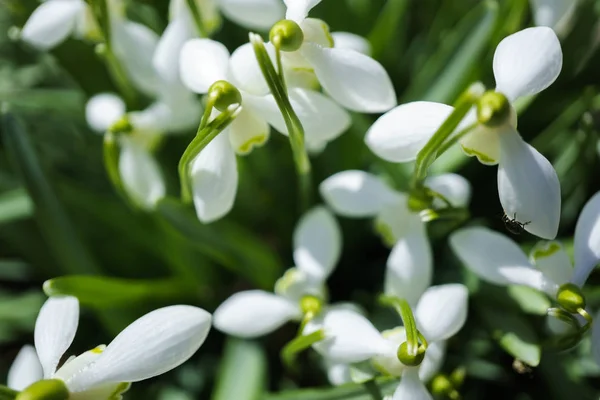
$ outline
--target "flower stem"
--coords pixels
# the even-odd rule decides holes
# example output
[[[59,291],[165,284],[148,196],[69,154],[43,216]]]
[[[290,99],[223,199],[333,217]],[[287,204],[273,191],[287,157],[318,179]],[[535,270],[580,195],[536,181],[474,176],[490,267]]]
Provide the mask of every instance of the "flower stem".
[[[111,183],[120,195],[124,195],[124,188],[119,170],[119,159],[120,153],[116,135],[112,131],[108,131],[104,134],[103,147],[103,153],[104,165]]]
[[[410,305],[405,299],[401,299],[393,296],[385,295],[381,295],[379,298],[380,303],[386,306],[391,306],[398,312],[403,322],[406,333],[408,354],[412,356],[417,356],[419,345],[419,337],[423,337],[417,329],[415,320]],[[427,349],[427,342],[423,341],[422,345]]]
[[[197,30],[200,37],[208,37],[207,31],[205,27],[203,22],[201,13],[195,1],[196,0],[186,0],[188,6],[192,15]]]
[[[454,106],[454,109],[434,134],[423,148],[417,155],[415,168],[412,185],[416,188],[422,186],[424,180],[427,176],[427,170],[441,153],[440,151],[444,143],[450,136],[483,92],[481,85],[477,83],[472,85],[460,95]]]
[[[311,179],[311,167],[304,143],[304,130],[298,117],[292,107],[282,80],[275,68],[264,45],[262,38],[258,35],[250,33],[250,40],[253,45],[255,55],[263,75],[276,102],[281,112],[288,131],[290,142],[299,179],[299,184],[302,206],[303,210],[309,207],[312,186]]]
[[[321,329],[316,331],[309,334],[305,335],[298,336],[288,343],[282,350],[280,355],[283,362],[288,368],[293,369],[295,364],[296,356],[302,351],[308,348],[314,344],[324,339],[325,339],[325,333],[323,329]]]
[[[181,198],[184,203],[189,203],[191,200],[191,185],[189,177],[189,171],[191,163],[206,146],[234,120],[241,110],[240,105],[233,104],[224,112],[219,115],[209,123],[201,124],[194,139],[190,143],[184,152],[180,160],[178,168],[181,187]]]

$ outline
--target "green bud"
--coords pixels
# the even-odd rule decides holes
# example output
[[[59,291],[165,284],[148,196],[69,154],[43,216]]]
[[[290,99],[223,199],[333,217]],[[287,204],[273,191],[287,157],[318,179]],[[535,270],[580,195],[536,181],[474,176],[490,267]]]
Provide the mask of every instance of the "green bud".
[[[23,390],[16,396],[15,400],[65,400],[69,399],[70,394],[64,382],[58,379],[50,379],[48,380],[42,380],[34,383]]]
[[[298,50],[301,46],[304,40],[304,35],[302,30],[298,24],[291,20],[282,20],[278,22],[271,28],[269,36],[271,43],[282,51],[291,52]]]
[[[241,94],[237,88],[230,83],[223,80],[219,80],[212,84],[208,91],[209,95],[214,98],[214,107],[218,110],[222,112],[226,111],[229,106],[233,104],[241,104],[242,100]]]
[[[305,295],[307,296],[303,296],[300,302],[300,307],[304,315],[309,314],[315,315],[319,314],[322,309],[322,301],[318,297],[310,295]]]
[[[486,91],[481,97],[477,103],[477,118],[480,123],[489,127],[495,127],[506,123],[509,121],[511,110],[510,104],[507,98],[501,93],[493,91]]]
[[[585,308],[586,302],[582,292],[580,288],[572,283],[567,283],[560,286],[557,295],[557,301],[562,308],[571,313],[578,313],[578,310]]]
[[[408,353],[408,343],[405,341],[399,346],[397,354],[399,361],[403,364],[407,366],[416,366],[420,365],[423,360],[425,356],[425,351],[423,347],[419,346],[418,351],[417,349],[417,354],[413,356]]]
[[[453,391],[454,387],[451,381],[446,375],[442,374],[438,374],[432,379],[431,384],[431,389],[433,394],[439,396],[444,396]]]
[[[133,127],[131,124],[127,115],[125,115],[114,123],[113,124],[113,125],[109,127],[109,131],[116,134],[121,133],[129,133],[133,131]]]

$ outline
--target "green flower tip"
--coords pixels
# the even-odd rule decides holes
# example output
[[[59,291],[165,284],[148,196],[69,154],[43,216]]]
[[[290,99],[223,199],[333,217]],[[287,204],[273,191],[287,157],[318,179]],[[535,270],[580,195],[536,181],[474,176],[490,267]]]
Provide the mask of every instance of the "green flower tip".
[[[230,106],[234,104],[241,104],[242,100],[241,94],[235,86],[228,82],[223,80],[219,80],[212,84],[208,92],[210,97],[214,98],[214,107],[221,112],[225,112],[228,108]]]
[[[322,301],[315,296],[307,295],[301,298],[300,307],[304,315],[309,314],[315,315],[319,314],[322,308]]]
[[[419,347],[416,355],[409,354],[408,349],[408,343],[405,341],[399,346],[397,354],[399,361],[403,364],[407,366],[417,366],[421,364],[425,356],[425,351],[424,347],[420,346]]]
[[[113,124],[113,125],[109,127],[109,131],[116,134],[123,133],[129,133],[133,131],[133,125],[131,124],[127,115],[125,115],[114,123]]]
[[[444,396],[450,393],[454,390],[454,386],[450,380],[446,375],[442,374],[438,374],[432,379],[431,384],[432,393],[437,396]]]
[[[562,308],[571,313],[578,313],[578,310],[585,308],[586,302],[582,292],[580,288],[574,284],[570,283],[560,285],[557,295],[557,301]]]
[[[65,400],[69,399],[70,394],[64,382],[58,379],[50,379],[48,380],[42,380],[34,383],[22,391],[16,396],[15,400]]]
[[[493,91],[486,91],[481,97],[477,103],[477,118],[480,123],[489,127],[495,127],[504,124],[509,121],[511,111],[511,107],[509,101],[503,94]]]
[[[276,47],[283,51],[290,52],[298,50],[301,46],[304,40],[304,35],[302,30],[298,24],[291,20],[282,20],[278,22],[271,28],[269,37],[271,42]]]

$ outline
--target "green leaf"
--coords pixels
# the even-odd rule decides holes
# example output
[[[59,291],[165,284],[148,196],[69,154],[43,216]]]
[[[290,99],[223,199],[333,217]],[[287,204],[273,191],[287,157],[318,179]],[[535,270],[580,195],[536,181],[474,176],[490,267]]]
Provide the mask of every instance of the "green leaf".
[[[492,332],[492,337],[499,343],[502,348],[517,359],[522,361],[533,367],[539,365],[541,354],[541,347],[535,331],[527,319],[519,315],[511,313],[504,312],[496,307],[487,307],[483,306],[478,309],[480,313]]]
[[[98,309],[125,306],[130,307],[148,302],[153,302],[162,300],[172,302],[192,297],[192,294],[182,289],[186,287],[175,280],[140,280],[85,276],[66,276],[49,280],[44,283],[44,291],[48,296],[57,295],[69,295],[77,297],[82,304]],[[201,293],[200,288],[197,292]]]
[[[170,199],[165,199],[158,203],[157,211],[175,230],[205,255],[226,268],[238,274],[259,287],[271,290],[275,281],[281,275],[281,263],[276,257],[273,251],[255,237],[255,234],[239,226],[225,221],[221,221],[206,225],[199,222],[195,214],[188,208],[176,200]]]
[[[11,389],[5,386],[1,385],[0,386],[0,400],[10,400],[15,399],[18,394],[18,392]]]
[[[263,400],[372,400],[372,396],[368,390],[364,385],[352,383],[337,387],[331,388],[293,390],[275,394],[268,394],[261,399]],[[394,380],[390,382],[389,377],[377,380],[383,395],[391,395],[398,385],[398,381]]]
[[[250,341],[230,338],[226,344],[223,358],[218,375],[215,389],[211,398],[213,400],[259,400],[264,392],[267,379],[267,363],[266,356],[263,349],[258,343]]]
[[[371,44],[372,50],[372,56],[377,59],[381,58],[381,57],[390,44],[393,40],[401,21],[407,10],[408,0],[388,0],[380,13],[380,15],[375,24],[373,29],[369,34],[368,39]]]
[[[28,194],[22,187],[11,191],[0,194],[0,223],[6,223],[21,219],[27,218],[33,215],[33,204]]]
[[[85,97],[83,92],[70,89],[34,89],[30,90],[20,90],[0,91],[0,102],[7,102],[23,111],[30,110],[40,112],[57,112],[63,115],[68,113],[70,117],[77,117],[81,118],[83,111],[83,106],[85,103]]]
[[[482,17],[479,17],[479,23],[469,32],[459,48],[454,53],[454,55],[441,73],[437,75],[437,78],[420,100],[427,101],[433,101],[445,103],[449,103],[458,96],[471,79],[473,70],[480,64],[482,56],[488,45],[494,30],[498,16],[498,4],[494,1],[489,0],[484,2],[481,6],[483,10]],[[476,12],[480,12],[478,8]]]
[[[509,295],[520,307],[524,312],[539,315],[545,315],[551,306],[551,303],[548,297],[543,293],[530,287],[514,285],[510,285],[507,289]]]
[[[36,220],[45,238],[65,272],[72,273],[83,273],[90,274],[100,272],[84,245],[79,239],[79,235],[74,229],[63,207],[50,184],[48,179],[44,172],[32,145],[27,132],[23,125],[12,113],[8,112],[4,103],[2,113],[2,131],[4,142],[13,163],[19,171],[25,186],[35,205],[35,212]]]

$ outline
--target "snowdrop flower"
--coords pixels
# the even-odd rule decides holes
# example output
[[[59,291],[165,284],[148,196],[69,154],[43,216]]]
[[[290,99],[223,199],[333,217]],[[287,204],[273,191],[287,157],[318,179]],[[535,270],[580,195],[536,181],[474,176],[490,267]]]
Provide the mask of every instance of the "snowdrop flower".
[[[402,327],[380,333],[367,318],[351,310],[331,310],[309,324],[306,330],[324,329],[326,337],[323,341],[315,343],[313,347],[331,363],[355,363],[371,359],[376,368],[389,375],[402,376],[400,383],[393,396],[393,400],[431,398],[423,383],[431,378],[442,364],[446,340],[456,334],[463,327],[467,314],[467,288],[459,283],[429,287],[422,295],[416,306],[414,316],[419,330],[428,342],[428,346],[421,364],[414,366],[408,366],[400,363],[398,353],[400,344],[406,342],[406,333]]]
[[[326,296],[325,281],[333,271],[339,259],[341,250],[341,236],[339,227],[332,214],[322,207],[316,207],[307,212],[299,221],[294,233],[294,247],[293,258],[296,266],[288,270],[275,286],[275,293],[258,290],[253,290],[236,293],[219,306],[214,314],[214,326],[219,330],[232,335],[248,338],[260,336],[270,333],[290,320],[299,320],[308,313],[316,314],[320,311],[322,303]]]
[[[372,113],[387,111],[397,103],[394,88],[386,71],[377,61],[360,52],[341,47],[333,47],[334,43],[327,26],[323,21],[307,18],[309,11],[321,1],[319,0],[284,0],[287,7],[286,20],[295,22],[302,31],[302,42],[297,51],[288,51],[283,53],[283,60],[286,67],[298,70],[313,70],[319,82],[330,96],[337,102],[344,107],[354,111]],[[273,27],[271,31],[271,43],[278,33],[285,34],[286,30],[292,26],[288,22],[282,21]]]
[[[578,4],[578,0],[530,0],[531,7],[534,21],[536,26],[544,26],[552,28],[556,32],[558,36],[566,36],[572,27],[573,18]]]
[[[574,268],[559,242],[540,243],[532,250],[529,259],[516,243],[505,236],[482,227],[475,227],[459,230],[451,236],[450,241],[453,250],[465,265],[483,279],[498,285],[525,285],[546,293],[564,307],[561,301],[561,292],[566,290],[575,291],[584,284],[591,272],[600,260],[600,192],[590,199],[581,212],[576,227],[574,242]],[[566,309],[571,312],[577,312],[577,310]]]
[[[158,82],[156,73],[152,66],[151,60],[158,42],[158,36],[149,28],[142,24],[126,19],[124,5],[121,0],[112,0],[107,3],[111,27],[111,42],[113,51],[122,64],[128,77],[137,89],[150,96],[155,95],[158,89]],[[80,38],[87,38],[95,40],[101,40],[102,34],[99,30],[98,24],[89,6],[82,0],[47,0],[38,6],[27,21],[21,32],[21,39],[41,50],[48,50],[58,45],[72,34]]]
[[[256,146],[264,144],[269,135],[269,124],[287,136],[288,132],[283,118],[273,96],[269,93],[267,85],[258,67],[251,44],[246,44],[237,49],[231,56],[225,46],[218,42],[208,39],[193,39],[186,43],[181,52],[180,64],[182,80],[189,89],[197,93],[206,93],[213,83],[220,80],[229,81],[240,90],[243,99],[241,112],[228,129],[229,138],[233,148],[239,154],[247,154]],[[305,130],[305,140],[307,148],[312,151],[322,150],[326,143],[338,137],[349,127],[351,121],[348,113],[327,97],[318,92],[302,88],[289,88],[289,99]]]
[[[55,388],[67,398],[80,398],[102,400],[112,399],[127,390],[131,383],[147,379],[164,373],[180,365],[192,356],[203,343],[210,329],[211,315],[200,308],[184,305],[169,306],[155,310],[139,318],[122,331],[108,346],[99,346],[76,357],[71,357],[59,368],[60,359],[70,346],[77,330],[79,315],[79,302],[74,296],[50,297],[40,310],[35,327],[35,350],[29,346],[24,347],[13,364],[9,373],[9,386],[17,390],[34,390],[36,386],[27,387],[42,379],[55,381]]]
[[[152,149],[163,134],[168,131],[175,132],[188,129],[197,125],[201,107],[193,97],[180,98],[176,101],[172,97],[173,103],[169,104],[163,101],[158,101],[152,104],[145,110],[127,113],[125,104],[121,98],[113,94],[105,93],[91,97],[86,106],[86,119],[91,128],[99,133],[103,133],[112,128],[119,121],[126,119],[128,124],[127,128],[130,132],[118,136],[120,154],[118,167],[124,188],[130,198],[141,207],[147,209],[153,209],[157,202],[165,196],[166,188],[159,165],[151,154]]]
[[[353,50],[366,55],[371,55],[371,46],[368,40],[361,36],[353,33],[347,32],[340,32],[332,32],[331,35],[334,43],[334,47],[336,48]]]
[[[514,217],[524,225],[524,229],[537,236],[547,239],[553,239],[557,233],[560,214],[560,187],[557,175],[549,161],[534,148],[523,141],[516,129],[516,116],[512,104],[520,97],[537,94],[552,84],[559,75],[562,65],[562,51],[556,34],[548,27],[537,27],[523,30],[507,37],[498,45],[494,57],[493,68],[497,86],[495,90],[485,93],[479,101],[476,112],[469,113],[459,128],[475,124],[474,128],[460,141],[463,151],[470,156],[476,156],[481,163],[488,165],[498,164],[498,189],[500,200],[507,216]],[[414,102],[399,106],[380,117],[366,134],[366,144],[379,156],[391,162],[406,162],[414,160],[419,152],[452,111],[452,107],[443,104],[427,102]]]

